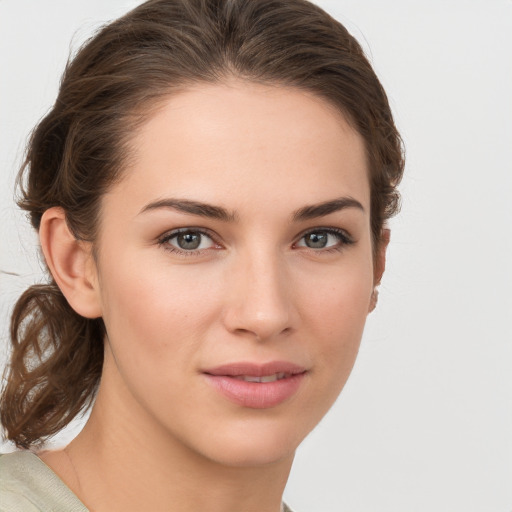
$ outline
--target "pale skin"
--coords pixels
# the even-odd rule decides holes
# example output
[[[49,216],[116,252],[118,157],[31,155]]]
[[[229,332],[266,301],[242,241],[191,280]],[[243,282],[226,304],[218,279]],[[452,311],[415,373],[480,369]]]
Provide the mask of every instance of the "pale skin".
[[[353,368],[368,311],[374,308],[373,292],[384,271],[386,241],[381,244],[374,260],[370,224],[370,192],[363,140],[338,111],[321,98],[297,89],[230,80],[218,85],[199,85],[169,97],[133,137],[134,158],[122,179],[103,197],[96,260],[91,255],[91,245],[74,240],[67,227],[63,211],[56,207],[44,212],[40,232],[42,248],[53,276],[75,311],[89,318],[103,317],[106,326],[105,363],[99,392],[86,427],[66,449],[38,454],[92,511],[278,512],[296,448],[333,404]],[[292,362],[307,369],[297,393],[275,407],[255,409],[232,403],[205,382],[203,369],[235,361],[267,362],[276,360]],[[176,230],[184,229],[200,243],[196,249],[183,248]]]

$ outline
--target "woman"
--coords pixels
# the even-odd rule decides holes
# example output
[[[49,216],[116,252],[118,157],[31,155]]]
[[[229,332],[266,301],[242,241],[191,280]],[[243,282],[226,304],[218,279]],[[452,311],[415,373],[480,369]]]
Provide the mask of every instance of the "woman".
[[[7,438],[26,451],[0,457],[1,475],[7,475],[0,489],[4,510],[128,510],[286,511],[281,499],[296,448],[334,403],[353,366],[367,315],[375,306],[389,235],[385,222],[397,210],[397,187],[403,170],[401,146],[384,91],[356,41],[320,8],[301,0],[150,0],[100,31],[67,66],[56,103],[33,133],[20,179],[23,195],[19,205],[28,211],[39,236],[50,276],[48,285],[31,287],[18,301],[12,317],[13,354],[0,411]],[[91,416],[82,432],[62,451],[35,451],[92,402]]]

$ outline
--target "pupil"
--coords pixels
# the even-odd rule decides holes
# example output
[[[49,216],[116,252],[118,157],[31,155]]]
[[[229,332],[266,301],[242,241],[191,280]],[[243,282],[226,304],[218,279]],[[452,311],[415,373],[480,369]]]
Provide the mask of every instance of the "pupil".
[[[328,237],[326,233],[311,233],[306,236],[306,245],[311,248],[323,248],[326,246]]]
[[[192,250],[197,249],[201,242],[201,235],[193,233],[178,234],[177,240],[178,244],[181,249]]]

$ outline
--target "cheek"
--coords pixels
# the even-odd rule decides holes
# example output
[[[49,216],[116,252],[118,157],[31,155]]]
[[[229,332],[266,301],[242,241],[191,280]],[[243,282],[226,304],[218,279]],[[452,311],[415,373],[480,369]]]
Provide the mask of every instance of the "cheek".
[[[126,360],[130,358],[136,366],[148,361],[152,364],[164,364],[163,356],[168,355],[170,349],[174,358],[179,359],[181,353],[187,351],[193,352],[207,329],[216,307],[212,292],[215,285],[212,276],[209,282],[193,274],[184,267],[174,268],[166,264],[144,261],[137,262],[136,258],[126,258],[101,269],[105,279],[101,286],[102,292],[103,315],[110,342],[115,351],[129,346],[129,350],[122,350],[121,359]]]
[[[308,316],[304,319],[304,325],[311,329],[311,335],[316,344],[318,367],[330,382],[327,386],[333,386],[339,391],[347,378],[353,366],[358,351],[368,312],[370,298],[373,287],[373,276],[371,260],[362,258],[355,261],[353,265],[340,266],[337,272],[333,272],[322,281],[317,282],[316,286],[310,286],[309,293],[302,292],[305,301],[302,308],[303,314]]]
[[[105,277],[103,298],[105,306],[104,317],[108,338],[107,356],[110,360],[110,375],[117,389],[128,390],[125,403],[140,405],[152,415],[166,416],[170,409],[161,405],[172,403],[176,400],[193,403],[195,390],[193,386],[183,387],[183,382],[189,382],[198,366],[197,359],[207,328],[208,307],[212,309],[212,303],[208,299],[208,293],[198,293],[197,287],[187,279],[182,279],[180,269],[171,273],[169,267],[152,265],[137,265],[132,258],[130,263],[121,261],[102,270]],[[164,423],[171,420],[167,418]]]
[[[364,324],[368,311],[370,298],[373,286],[373,277],[371,260],[367,258],[354,258],[345,265],[341,264],[323,275],[318,276],[315,282],[310,282],[306,289],[301,292],[305,302],[303,308],[305,312],[309,312],[309,317],[318,324],[319,328],[327,335],[346,337],[351,338],[353,330],[359,332]]]

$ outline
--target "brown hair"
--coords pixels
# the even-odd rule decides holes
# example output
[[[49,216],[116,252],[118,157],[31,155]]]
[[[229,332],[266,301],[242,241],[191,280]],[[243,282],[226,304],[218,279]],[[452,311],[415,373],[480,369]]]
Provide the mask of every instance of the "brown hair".
[[[342,25],[316,6],[304,0],[150,0],[102,29],[81,48],[66,68],[55,105],[34,130],[28,146],[26,159],[18,178],[21,192],[20,207],[29,212],[32,224],[38,230],[44,210],[54,206],[63,207],[68,224],[77,239],[95,241],[100,198],[118,178],[129,157],[128,142],[136,127],[148,117],[161,100],[171,93],[194,83],[220,82],[232,76],[251,81],[302,88],[333,103],[361,134],[366,142],[371,191],[371,225],[374,249],[378,246],[385,221],[398,210],[397,185],[401,178],[404,164],[401,140],[393,121],[385,92],[357,42]],[[0,418],[8,438],[24,449],[40,443],[63,428],[75,416],[90,405],[95,396],[102,370],[104,325],[102,319],[86,319],[74,312],[50,276],[49,284],[33,286],[22,295],[15,306],[11,324],[12,356],[0,406]]]

